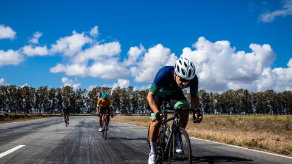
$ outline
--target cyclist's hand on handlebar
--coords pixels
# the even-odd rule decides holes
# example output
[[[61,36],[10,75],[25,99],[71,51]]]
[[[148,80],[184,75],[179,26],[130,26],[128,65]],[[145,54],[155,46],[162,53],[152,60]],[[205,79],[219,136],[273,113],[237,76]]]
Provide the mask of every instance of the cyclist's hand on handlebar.
[[[156,120],[159,121],[161,120],[163,116],[161,112],[157,112],[156,115]]]
[[[111,118],[113,118],[114,117],[114,113],[112,112],[111,114]]]
[[[194,111],[193,116],[193,122],[196,123],[200,123],[202,121],[203,117],[203,116],[200,111],[201,110],[196,110],[198,111]]]

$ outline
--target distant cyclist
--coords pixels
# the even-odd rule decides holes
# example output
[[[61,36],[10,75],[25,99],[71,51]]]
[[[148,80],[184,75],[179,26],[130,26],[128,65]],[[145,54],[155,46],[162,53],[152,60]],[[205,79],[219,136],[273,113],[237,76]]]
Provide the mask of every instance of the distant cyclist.
[[[70,107],[69,109],[68,105],[65,105],[62,110],[63,118],[64,116],[63,120],[64,122],[67,117],[67,125],[69,125],[69,121]]]
[[[107,124],[109,124],[110,120],[109,114],[112,118],[113,116],[113,112],[112,103],[107,93],[103,93],[100,99],[98,100],[97,107],[96,109],[99,116],[99,120],[100,126],[99,130],[101,133],[102,129],[102,119],[103,115],[108,114],[107,117]]]
[[[190,108],[187,100],[183,93],[182,89],[190,87],[191,99],[191,105],[193,109],[197,109],[199,104],[198,91],[198,79],[195,73],[195,65],[188,59],[184,57],[181,57],[176,61],[175,66],[166,66],[161,68],[156,75],[148,94],[147,99],[146,109],[150,115],[150,123],[151,123],[149,132],[151,151],[150,149],[149,155],[148,164],[154,164],[156,158],[157,150],[156,146],[160,127],[162,122],[162,114],[160,111],[160,107],[163,101],[168,102],[170,106],[175,108],[179,106],[186,108]],[[179,118],[178,122],[179,126],[185,128],[188,122],[189,115],[189,111],[184,111],[179,113]],[[181,145],[179,140],[179,136],[176,136],[176,141],[175,148],[177,153],[182,153]],[[193,116],[194,122],[200,123],[202,121],[202,117],[199,113]]]

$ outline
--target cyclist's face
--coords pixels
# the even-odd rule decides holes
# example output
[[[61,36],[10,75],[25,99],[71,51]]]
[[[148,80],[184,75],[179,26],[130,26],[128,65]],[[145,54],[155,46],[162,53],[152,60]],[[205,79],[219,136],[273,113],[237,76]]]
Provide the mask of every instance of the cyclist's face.
[[[187,80],[182,78],[178,76],[177,76],[176,72],[174,72],[175,76],[175,80],[179,87],[181,88],[185,88],[189,82],[191,80]]]

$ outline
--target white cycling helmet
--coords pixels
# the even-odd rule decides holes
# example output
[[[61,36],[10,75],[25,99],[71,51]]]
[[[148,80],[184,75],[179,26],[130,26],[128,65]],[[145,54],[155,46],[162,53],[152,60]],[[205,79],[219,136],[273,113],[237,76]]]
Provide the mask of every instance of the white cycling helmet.
[[[181,56],[176,62],[175,65],[175,71],[178,76],[182,78],[188,80],[192,80],[190,79],[194,78],[195,74],[195,64],[194,66],[193,62],[186,58]]]

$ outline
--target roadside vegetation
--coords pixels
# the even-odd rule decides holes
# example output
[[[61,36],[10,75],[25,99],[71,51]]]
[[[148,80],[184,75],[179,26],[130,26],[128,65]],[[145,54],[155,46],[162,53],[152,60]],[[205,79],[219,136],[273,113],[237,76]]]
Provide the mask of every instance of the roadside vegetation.
[[[271,115],[204,115],[204,119],[200,124],[196,124],[192,123],[192,119],[190,116],[189,122],[186,128],[189,136],[230,144],[250,148],[263,150],[277,153],[292,156],[292,116],[282,115],[275,116]],[[149,126],[149,116],[143,117],[115,117],[111,120],[116,121],[123,122],[137,125],[147,127]]]
[[[38,119],[47,118],[53,117],[53,115],[48,115],[36,114],[30,115],[32,114],[27,115],[29,114],[0,114],[0,124],[7,123],[16,122],[32,120]]]

